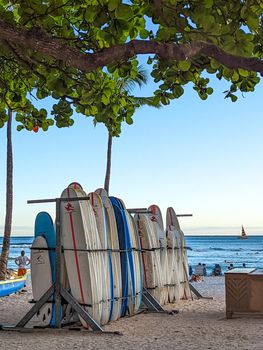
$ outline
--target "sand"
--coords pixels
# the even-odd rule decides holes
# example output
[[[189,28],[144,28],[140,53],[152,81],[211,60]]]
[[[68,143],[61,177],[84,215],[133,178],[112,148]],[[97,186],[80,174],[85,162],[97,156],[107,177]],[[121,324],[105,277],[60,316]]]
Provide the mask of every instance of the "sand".
[[[178,304],[173,304],[166,307],[168,309],[178,309],[180,313],[175,315],[146,313],[131,317],[123,318],[104,327],[106,331],[122,331],[122,336],[106,334],[100,335],[87,331],[67,331],[43,330],[26,333],[0,331],[0,350],[29,349],[40,350],[63,349],[67,350],[88,349],[166,349],[198,349],[202,350],[209,349],[223,350],[228,349],[263,349],[262,318],[248,317],[236,318],[229,320],[225,319],[224,277],[206,277],[203,282],[197,282],[193,285],[205,296],[213,296],[214,300],[204,299],[189,301],[182,301]],[[33,305],[28,303],[32,298],[31,289],[29,285],[27,293],[13,295],[0,299],[0,324],[15,325]]]

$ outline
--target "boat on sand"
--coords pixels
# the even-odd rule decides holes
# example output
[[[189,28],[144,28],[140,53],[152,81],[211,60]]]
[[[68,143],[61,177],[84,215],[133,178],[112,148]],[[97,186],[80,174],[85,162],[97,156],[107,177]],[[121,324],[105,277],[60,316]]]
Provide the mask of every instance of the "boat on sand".
[[[8,296],[9,295],[15,293],[19,291],[25,286],[27,277],[26,275],[18,277],[16,273],[14,272],[12,272],[10,278],[6,280],[0,281],[0,297]]]

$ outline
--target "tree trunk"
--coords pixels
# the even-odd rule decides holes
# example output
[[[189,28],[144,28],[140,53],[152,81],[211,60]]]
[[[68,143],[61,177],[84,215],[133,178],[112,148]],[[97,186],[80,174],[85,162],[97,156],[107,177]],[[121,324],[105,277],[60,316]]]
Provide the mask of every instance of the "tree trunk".
[[[105,177],[104,188],[107,192],[109,194],[110,175],[111,169],[111,162],[112,144],[112,135],[109,131],[108,136],[108,140],[107,157],[106,173]]]
[[[12,142],[12,110],[8,109],[7,135],[7,153],[6,188],[6,211],[4,232],[3,245],[0,260],[0,280],[6,279],[6,272],[9,253],[10,241],[12,221],[13,199],[13,165]]]

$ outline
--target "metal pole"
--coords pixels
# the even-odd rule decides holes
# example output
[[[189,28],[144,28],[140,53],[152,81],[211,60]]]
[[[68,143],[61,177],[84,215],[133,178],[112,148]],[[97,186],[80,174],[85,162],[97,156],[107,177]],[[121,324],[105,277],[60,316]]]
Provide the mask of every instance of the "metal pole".
[[[27,204],[45,203],[53,202],[57,202],[59,200],[60,202],[73,201],[85,200],[89,200],[91,198],[88,196],[82,196],[84,197],[67,198],[58,198],[46,199],[30,200],[27,201]]]
[[[96,331],[103,332],[102,328],[100,326],[88,313],[78,302],[63,286],[61,289],[61,294],[70,306],[71,305],[74,310],[78,313],[80,317],[82,317],[91,328]]]
[[[146,208],[130,208],[132,209],[127,209],[127,211],[131,214],[152,214],[152,211],[150,211]],[[176,214],[177,217],[191,217],[194,215],[192,214]]]
[[[130,208],[132,209],[128,209],[126,210],[130,213],[139,213],[137,212],[142,213],[149,213],[151,212],[146,209],[148,208]]]
[[[56,219],[55,223],[56,229],[56,243],[55,264],[55,316],[55,327],[57,328],[61,328],[61,281],[61,235],[60,208],[60,200],[58,197],[56,200]]]

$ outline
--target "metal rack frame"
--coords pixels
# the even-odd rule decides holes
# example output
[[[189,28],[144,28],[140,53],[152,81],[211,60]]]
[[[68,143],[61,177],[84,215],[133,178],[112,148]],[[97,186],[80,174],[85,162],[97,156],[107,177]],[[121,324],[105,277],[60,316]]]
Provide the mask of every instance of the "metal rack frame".
[[[72,307],[76,312],[90,327],[94,331],[101,333],[122,334],[119,332],[105,332],[100,326],[89,314],[83,307],[62,285],[60,281],[61,273],[61,257],[62,253],[61,234],[61,219],[60,212],[61,202],[87,200],[91,199],[87,196],[83,197],[71,198],[54,198],[50,199],[28,200],[27,204],[52,203],[52,202],[56,204],[56,218],[55,222],[56,234],[55,261],[55,272],[56,280],[52,285],[41,297],[34,305],[15,326],[6,326],[0,325],[0,330],[23,330],[25,326],[49,299],[53,296],[55,307],[55,325],[51,328],[61,329],[62,325],[61,318],[61,311],[62,299]],[[146,288],[143,288],[142,301],[150,312],[166,314],[173,314],[178,313],[178,310],[166,311],[159,303],[149,292]],[[138,208],[136,209],[128,209],[128,213],[151,213],[145,208]],[[176,216],[192,216],[192,214],[180,214]]]
[[[92,330],[99,332],[104,332],[100,326],[79,303],[61,284],[61,257],[62,253],[61,234],[61,223],[60,210],[61,202],[87,200],[89,200],[89,197],[79,197],[75,198],[57,198],[51,199],[29,200],[27,202],[28,204],[45,203],[56,202],[56,218],[55,222],[56,232],[55,264],[55,272],[56,280],[46,293],[45,292],[42,296],[21,320],[17,323],[16,328],[23,328],[49,299],[53,296],[54,300],[55,308],[55,324],[54,328],[61,328],[61,304],[62,298],[75,310],[80,317],[84,319],[86,323],[90,326]]]

